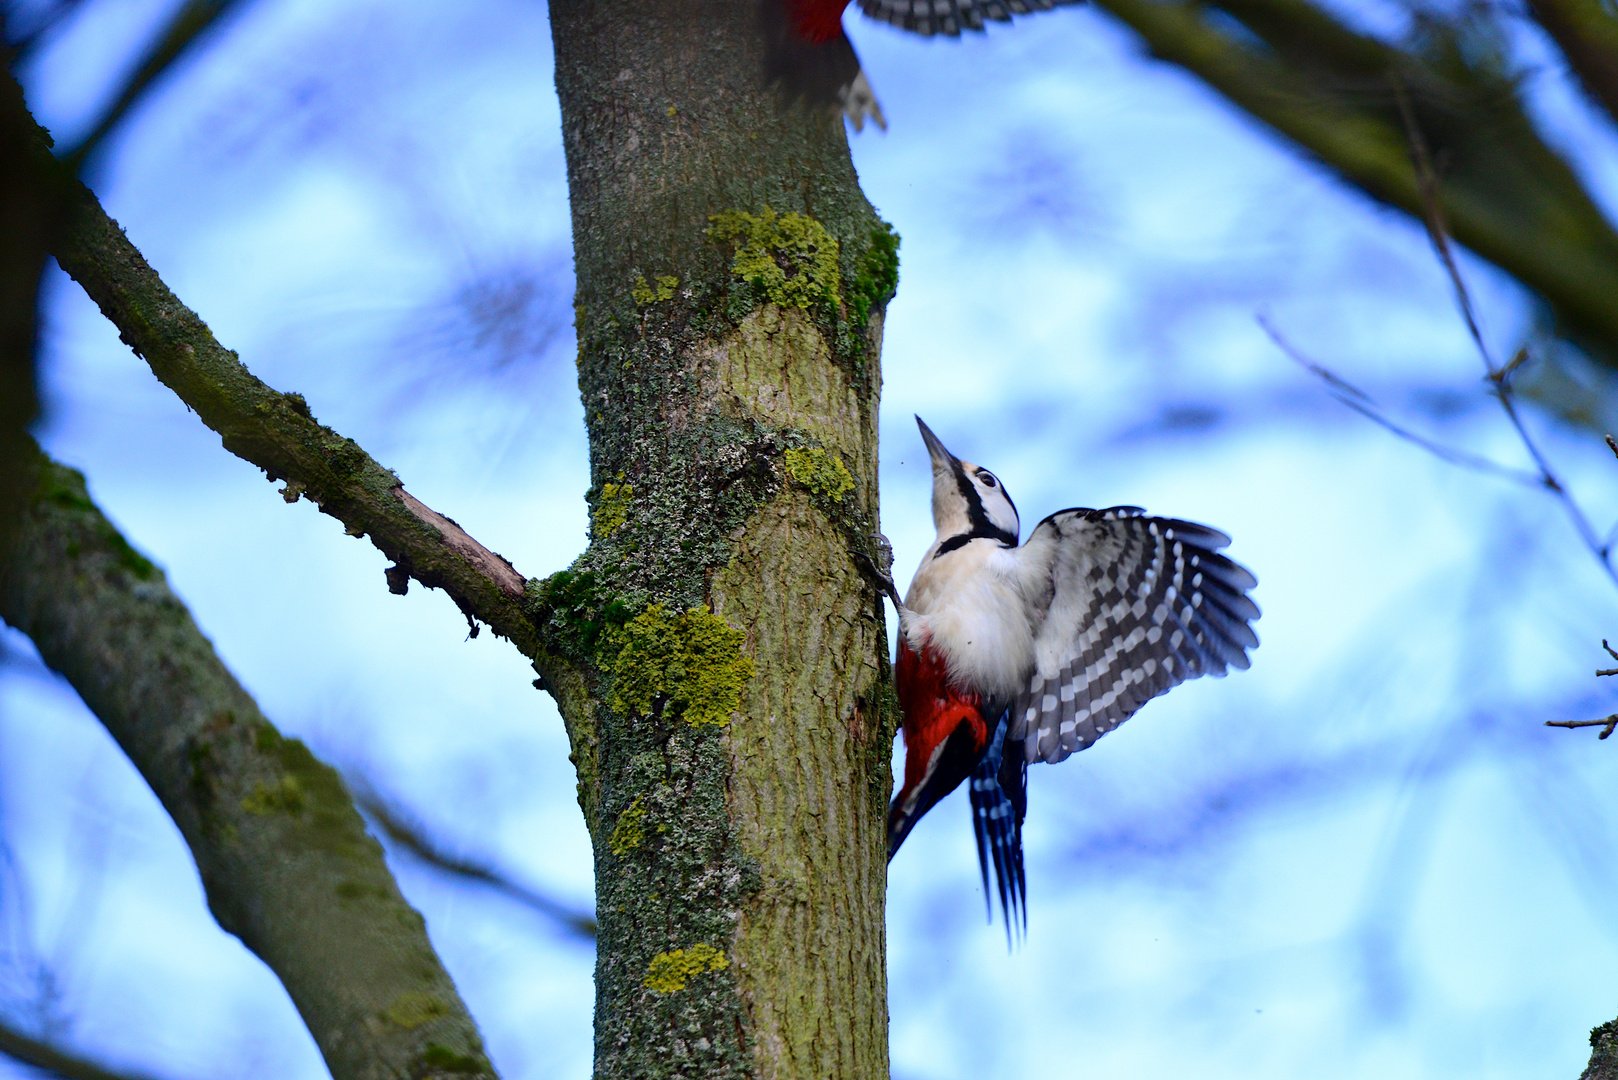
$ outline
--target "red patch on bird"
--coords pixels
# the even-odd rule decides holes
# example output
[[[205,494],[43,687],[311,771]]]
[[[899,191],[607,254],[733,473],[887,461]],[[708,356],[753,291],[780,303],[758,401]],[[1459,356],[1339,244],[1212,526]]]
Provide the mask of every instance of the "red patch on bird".
[[[794,25],[801,37],[813,44],[821,44],[843,33],[842,14],[850,0],[787,0],[791,5]]]
[[[943,656],[928,644],[924,644],[919,654],[911,648],[907,639],[901,635],[895,671],[898,694],[903,715],[902,726],[905,744],[905,778],[901,799],[925,781],[929,763],[938,747],[964,722],[969,725],[976,749],[980,752],[987,742],[990,733],[980,711],[980,698],[976,693],[951,686]]]

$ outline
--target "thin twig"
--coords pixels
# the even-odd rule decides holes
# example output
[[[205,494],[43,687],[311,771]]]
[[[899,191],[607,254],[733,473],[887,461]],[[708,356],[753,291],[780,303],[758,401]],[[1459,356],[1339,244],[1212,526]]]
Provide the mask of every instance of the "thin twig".
[[[1597,738],[1604,740],[1611,736],[1618,727],[1618,713],[1602,719],[1574,721],[1544,721],[1544,726],[1560,727],[1569,729],[1600,726],[1604,728]]]
[[[1461,449],[1443,445],[1398,424],[1378,411],[1373,400],[1365,393],[1328,369],[1306,357],[1281,335],[1264,316],[1260,314],[1258,322],[1278,348],[1292,360],[1322,380],[1337,400],[1393,434],[1426,450],[1447,463],[1502,477],[1531,488],[1545,487],[1543,477],[1527,470],[1513,468]]]
[[[1392,73],[1390,79],[1411,148],[1417,175],[1418,190],[1423,206],[1423,220],[1436,251],[1449,275],[1466,326],[1487,367],[1491,378],[1495,378],[1498,372],[1481,333],[1469,293],[1453,256],[1438,194],[1439,182],[1424,138],[1417,122],[1402,80],[1397,73]]]
[[[512,880],[500,871],[461,856],[449,854],[426,834],[425,830],[376,796],[362,789],[355,796],[355,801],[378,825],[389,838],[421,861],[448,873],[499,891],[555,921],[577,936],[594,941],[597,934],[596,920],[591,916]]]
[[[1610,559],[1610,546],[1604,543],[1583,511],[1554,472],[1549,461],[1529,432],[1515,405],[1508,376],[1526,359],[1526,351],[1520,351],[1510,364],[1502,368],[1495,363],[1481,333],[1471,298],[1453,255],[1439,197],[1439,182],[1425,141],[1400,79],[1395,74],[1391,80],[1411,149],[1428,234],[1453,286],[1463,320],[1483,362],[1496,397],[1540,473],[1540,483],[1554,494],[1563,505],[1577,532],[1614,584],[1618,587],[1618,573]]]

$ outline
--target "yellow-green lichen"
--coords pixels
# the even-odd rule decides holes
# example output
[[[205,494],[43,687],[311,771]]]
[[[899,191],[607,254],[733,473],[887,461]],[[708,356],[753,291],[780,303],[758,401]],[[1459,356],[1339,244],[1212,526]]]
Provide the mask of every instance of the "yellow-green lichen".
[[[673,993],[684,988],[690,979],[705,972],[722,970],[729,966],[729,960],[722,951],[704,943],[698,943],[688,948],[658,954],[652,958],[643,985],[659,994]]]
[[[303,810],[306,802],[302,788],[297,778],[291,775],[283,775],[275,784],[259,782],[251,793],[240,801],[242,809],[249,813],[261,815],[275,813],[297,814]]]
[[[624,482],[624,473],[619,471],[616,482],[610,481],[603,484],[592,517],[592,535],[597,540],[608,538],[626,521],[633,496],[633,486]]]
[[[783,453],[783,467],[788,476],[801,486],[814,493],[840,503],[845,495],[855,487],[854,480],[840,457],[819,448],[811,447],[802,449],[790,448]]]
[[[822,303],[838,303],[841,291],[838,241],[814,218],[794,213],[778,216],[768,206],[759,216],[735,209],[710,217],[709,238],[733,244],[732,273],[761,291],[766,299],[776,304],[808,310]]]
[[[740,651],[746,635],[700,606],[671,618],[659,603],[620,625],[607,626],[601,654],[601,667],[616,678],[608,702],[619,713],[648,715],[660,697],[694,726],[727,724],[731,713],[739,707],[741,687],[753,676],[753,662]]]
[[[488,1061],[479,1054],[464,1054],[435,1043],[429,1043],[422,1054],[421,1061],[435,1072],[476,1075],[493,1071]]]
[[[389,900],[393,898],[392,894],[386,889],[377,884],[363,882],[352,879],[344,879],[335,886],[335,892],[338,897],[345,900]]]
[[[644,306],[655,302],[673,299],[679,283],[678,277],[673,275],[662,275],[657,278],[655,288],[649,285],[645,276],[640,274],[631,290],[631,295],[637,304]]]
[[[640,846],[644,839],[643,825],[647,812],[642,805],[642,798],[637,796],[628,808],[620,814],[608,841],[609,848],[616,855],[622,857]]]
[[[441,999],[431,993],[417,990],[404,992],[394,998],[381,1013],[384,1018],[397,1026],[412,1030],[432,1020],[448,1015],[449,1009]]]

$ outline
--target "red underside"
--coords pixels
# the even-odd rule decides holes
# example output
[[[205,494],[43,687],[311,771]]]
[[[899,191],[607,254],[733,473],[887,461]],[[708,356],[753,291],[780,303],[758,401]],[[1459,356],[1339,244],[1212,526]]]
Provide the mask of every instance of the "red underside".
[[[797,31],[804,39],[813,44],[820,44],[843,33],[841,18],[849,0],[788,0]]]
[[[906,750],[904,786],[900,794],[901,801],[924,782],[928,763],[939,745],[963,722],[969,725],[977,751],[981,751],[988,741],[987,726],[981,714],[979,695],[950,687],[942,656],[926,644],[919,653],[912,650],[907,640],[901,635],[895,675],[903,717],[902,726]]]

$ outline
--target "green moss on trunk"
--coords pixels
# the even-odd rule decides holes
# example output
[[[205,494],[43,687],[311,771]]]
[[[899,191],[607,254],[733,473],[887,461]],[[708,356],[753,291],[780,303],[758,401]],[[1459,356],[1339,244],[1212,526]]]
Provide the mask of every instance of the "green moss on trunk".
[[[598,913],[596,1073],[601,1080],[650,1077],[885,1078],[882,825],[891,729],[872,707],[887,669],[881,607],[850,553],[868,547],[877,522],[876,414],[881,308],[893,290],[896,241],[870,210],[856,184],[838,118],[783,107],[760,86],[760,48],[750,0],[600,5],[588,0],[556,0],[551,6],[573,213],[578,288],[579,380],[590,438],[597,521],[587,553],[539,589],[543,618],[570,631],[589,701],[564,705],[596,848]],[[611,492],[633,490],[624,514],[605,513]],[[751,763],[742,747],[757,747],[769,763]]]

